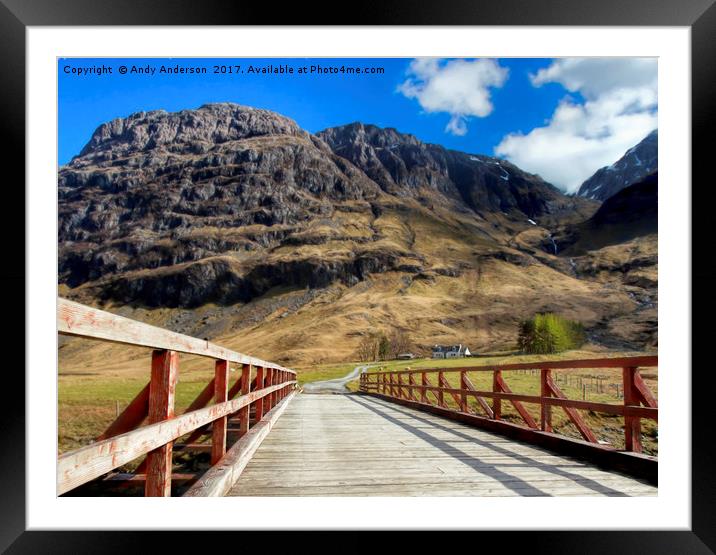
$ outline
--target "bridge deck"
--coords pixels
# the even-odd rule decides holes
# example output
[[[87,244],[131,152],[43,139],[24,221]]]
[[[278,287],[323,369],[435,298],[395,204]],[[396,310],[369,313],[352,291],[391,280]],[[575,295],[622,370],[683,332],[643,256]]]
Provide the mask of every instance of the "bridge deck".
[[[368,396],[300,394],[296,396],[258,450],[228,495],[239,496],[631,496],[656,495],[657,489],[652,485],[614,472],[602,470],[583,462],[459,423]]]

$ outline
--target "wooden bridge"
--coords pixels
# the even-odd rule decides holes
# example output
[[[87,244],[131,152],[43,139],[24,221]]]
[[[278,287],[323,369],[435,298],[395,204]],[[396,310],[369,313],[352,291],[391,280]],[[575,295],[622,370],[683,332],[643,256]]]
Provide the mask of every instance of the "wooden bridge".
[[[641,419],[658,419],[657,401],[640,375],[640,368],[658,366],[656,356],[532,363],[450,369],[446,368],[361,373],[359,392],[347,395],[306,394],[298,391],[295,371],[196,339],[68,301],[58,299],[58,333],[153,348],[148,384],[95,442],[58,457],[57,494],[81,495],[89,485],[143,483],[145,496],[224,496],[324,495],[439,496],[549,496],[566,495],[627,496],[656,495],[657,458],[641,453]],[[619,368],[623,379],[623,403],[615,404],[565,398],[552,373],[587,368]],[[178,352],[213,358],[216,374],[182,415],[174,414],[174,394],[179,370]],[[624,418],[624,448],[603,444],[579,411],[583,410]],[[176,452],[210,452],[211,465],[206,471],[193,474],[175,470],[172,454]],[[503,373],[528,371],[539,377],[539,396],[511,392]],[[582,439],[563,436],[552,429],[552,409],[562,409]],[[491,376],[489,390],[476,388],[470,377]],[[229,379],[232,364],[242,368],[234,384]],[[123,466],[141,460],[133,473],[121,472]],[[525,405],[539,406],[536,417]],[[514,408],[508,420],[504,403]]]

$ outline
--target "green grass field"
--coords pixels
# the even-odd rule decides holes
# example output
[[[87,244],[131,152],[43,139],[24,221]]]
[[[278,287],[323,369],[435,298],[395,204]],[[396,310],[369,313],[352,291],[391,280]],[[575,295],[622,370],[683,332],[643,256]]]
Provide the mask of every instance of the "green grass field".
[[[133,372],[128,375],[107,373],[61,373],[58,378],[58,412],[59,418],[58,449],[60,453],[88,444],[104,430],[146,384],[149,378],[149,365],[144,373]],[[641,353],[598,353],[583,351],[573,351],[556,355],[498,355],[491,357],[440,360],[424,359],[371,363],[370,373],[379,369],[396,370],[424,368],[465,368],[499,364],[564,359],[593,358],[597,356],[621,356]],[[617,395],[616,386],[621,384],[621,372],[617,369],[553,371],[558,385],[569,398],[582,399],[585,392],[588,400],[613,403],[623,402]],[[214,375],[210,364],[181,366],[192,370],[181,371],[176,394],[176,413],[183,412]],[[623,418],[597,414],[587,411],[582,413],[599,437],[616,447],[623,447]],[[299,385],[312,382],[343,377],[361,362],[296,367]],[[539,374],[533,371],[505,371],[503,376],[513,392],[535,395],[539,394]],[[644,451],[655,454],[658,448],[656,422],[642,420]],[[555,431],[574,437],[581,437],[561,409],[554,408],[552,417]],[[492,390],[492,372],[471,371],[467,374],[478,389]],[[521,419],[510,403],[503,401],[503,417],[518,423]],[[658,392],[656,375],[643,372],[644,377],[656,396]],[[540,408],[536,405],[526,405],[527,410],[538,420]],[[446,377],[456,388],[459,380],[458,374],[447,373]],[[347,386],[353,391],[358,390],[359,380],[355,380]],[[458,406],[449,395],[445,397],[450,406]],[[470,400],[471,406],[480,414],[476,401]]]

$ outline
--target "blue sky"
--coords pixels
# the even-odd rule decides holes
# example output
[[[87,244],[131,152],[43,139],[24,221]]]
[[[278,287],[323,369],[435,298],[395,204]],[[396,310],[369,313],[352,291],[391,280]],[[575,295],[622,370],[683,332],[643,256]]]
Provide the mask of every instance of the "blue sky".
[[[64,164],[77,154],[101,123],[136,112],[160,109],[171,111],[196,108],[205,103],[228,101],[276,111],[293,119],[309,132],[356,121],[397,128],[400,132],[415,134],[419,139],[462,151],[506,157],[527,170],[543,174],[554,166],[553,161],[543,162],[539,150],[545,151],[548,158],[553,155],[547,147],[557,134],[568,145],[577,144],[582,138],[577,130],[574,141],[564,134],[561,121],[554,118],[565,105],[581,109],[608,93],[589,86],[590,70],[598,80],[600,72],[590,66],[557,68],[558,60],[544,59],[448,60],[375,59],[84,59],[58,59],[59,163]],[[299,67],[315,65],[340,67],[344,66],[384,67],[384,74],[356,75],[336,74],[322,75],[297,73]],[[622,138],[618,146],[600,155],[576,176],[549,175],[551,181],[567,189],[618,151],[630,139]],[[158,67],[178,65],[207,67],[208,74],[181,75],[159,74]],[[287,64],[295,69],[293,75],[247,74],[248,66],[263,67],[269,64],[276,66]],[[120,66],[155,67],[155,75],[119,73]],[[213,65],[241,65],[242,74],[213,74]],[[112,74],[76,73],[98,66],[110,67]],[[632,68],[623,68],[624,80],[630,85]],[[548,138],[538,136],[543,128],[552,133]],[[655,109],[653,105],[648,108],[654,118]]]

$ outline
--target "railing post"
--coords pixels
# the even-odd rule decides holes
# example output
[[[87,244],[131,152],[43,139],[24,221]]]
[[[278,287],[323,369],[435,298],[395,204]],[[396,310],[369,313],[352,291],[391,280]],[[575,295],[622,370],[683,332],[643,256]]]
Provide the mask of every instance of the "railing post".
[[[148,423],[151,424],[163,421],[174,417],[174,406],[178,367],[178,356],[175,351],[155,350],[152,354],[152,362],[149,398]],[[170,442],[149,452],[147,456],[147,472],[145,486],[145,496],[171,496],[172,457],[173,443]]]
[[[250,415],[250,405],[247,405],[239,409],[239,437],[241,437],[247,433],[250,425],[249,421]],[[251,364],[242,364],[241,385],[241,396],[245,395],[250,392],[251,376]]]
[[[445,407],[443,385],[444,374],[443,371],[438,371],[438,383],[437,385],[439,389],[438,392],[438,403],[440,407]]]
[[[639,417],[631,416],[625,414],[624,418],[625,442],[625,450],[638,453],[642,452],[641,437],[641,425]],[[638,406],[640,403],[635,384],[635,375],[639,370],[635,367],[625,367],[623,370],[623,386],[624,392],[623,401],[625,408],[628,406]]]
[[[493,392],[497,393],[501,392],[500,382],[501,374],[501,370],[493,370]],[[493,415],[494,419],[499,420],[501,419],[501,399],[496,397],[493,400]]]
[[[418,399],[415,395],[415,389],[413,386],[417,385],[415,383],[414,375],[411,371],[408,375],[409,385],[412,387],[409,387],[409,398],[414,401]]]
[[[389,387],[390,392],[390,396],[393,397],[395,396],[394,379],[394,374],[391,372],[389,375],[389,379],[390,389]]]
[[[552,432],[551,415],[551,406],[543,402],[540,403],[541,411],[541,415],[540,419],[541,425],[541,430],[547,432]],[[549,382],[551,379],[551,370],[543,368],[541,371],[541,397],[551,397],[551,389],[549,386]]]
[[[211,465],[215,464],[226,454],[227,424],[227,417],[223,417],[213,421],[212,429]],[[214,394],[215,403],[219,404],[228,401],[229,362],[225,360],[216,360],[215,365]]]
[[[467,394],[466,371],[460,371],[460,386],[461,392],[460,396],[461,402],[460,410],[466,413],[468,412],[467,399]]]
[[[256,390],[260,390],[264,387],[265,369],[262,365],[257,367],[256,384]],[[263,417],[263,399],[260,399],[255,402],[255,419],[258,423]]]
[[[268,413],[271,409],[271,395],[269,394],[262,397],[263,405],[263,414]],[[265,387],[269,387],[273,385],[273,372],[274,372],[272,368],[267,368],[266,370]]]
[[[387,376],[384,372],[381,374],[382,388],[382,392],[385,396],[386,395],[388,390],[387,380]]]
[[[421,383],[422,387],[421,392],[421,402],[428,404],[427,390],[425,388],[427,385],[427,379],[426,372],[421,372]]]
[[[399,399],[404,397],[403,386],[403,381],[402,374],[398,373],[397,375],[398,389],[397,388],[398,395],[397,395]]]

